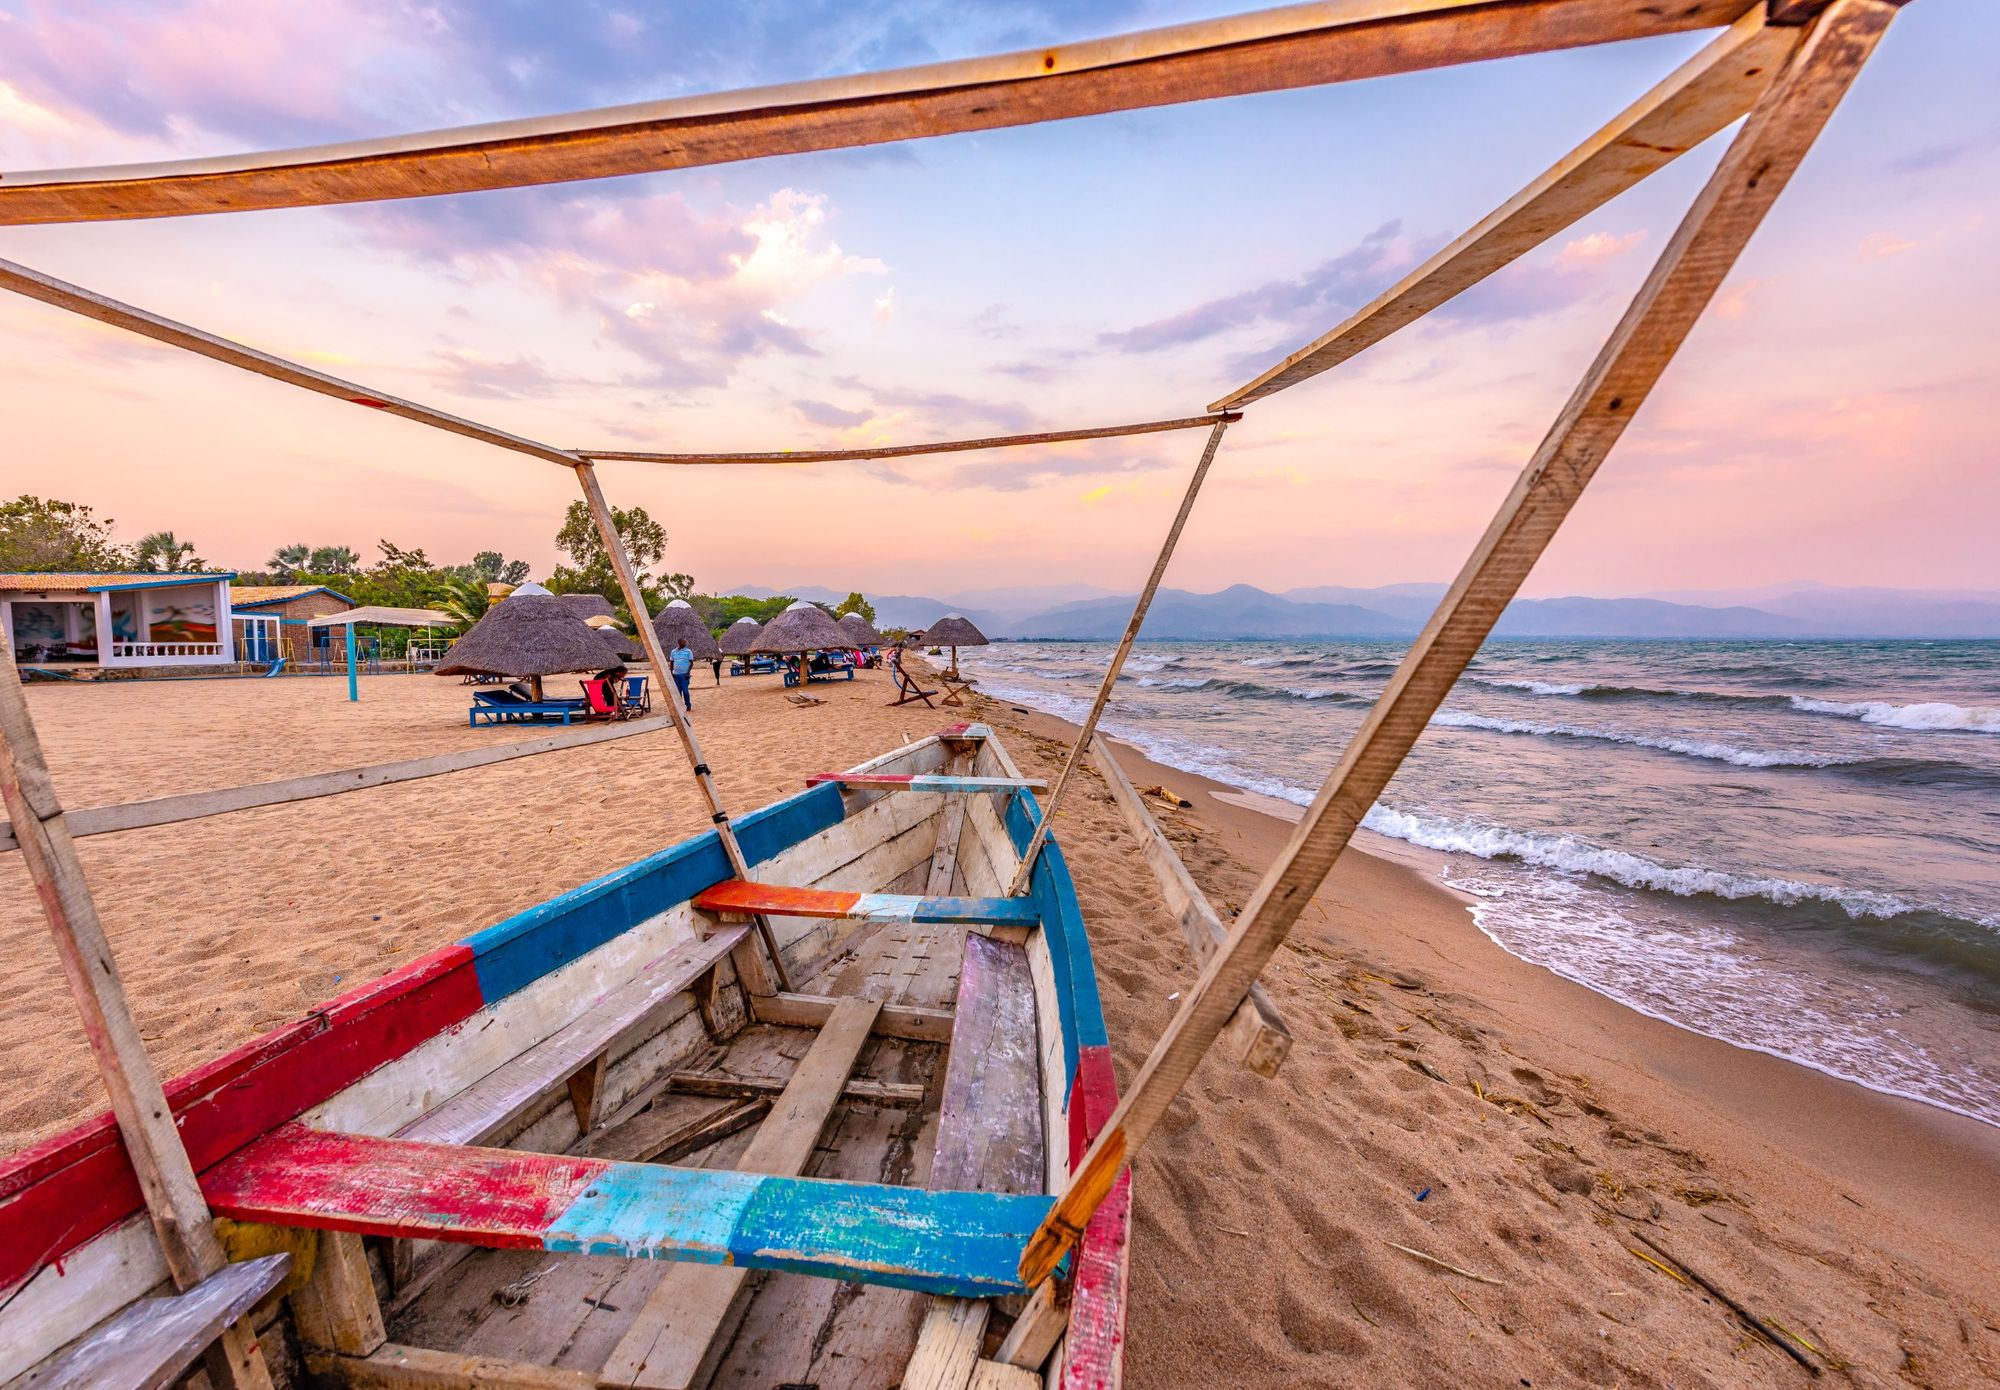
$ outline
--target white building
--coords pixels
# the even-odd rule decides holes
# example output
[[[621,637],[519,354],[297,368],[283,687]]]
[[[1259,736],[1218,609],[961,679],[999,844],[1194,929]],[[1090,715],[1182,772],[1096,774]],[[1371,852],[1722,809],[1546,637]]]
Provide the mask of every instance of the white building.
[[[236,659],[230,613],[231,574],[91,573],[0,573],[0,626],[19,665],[130,667],[232,664]]]

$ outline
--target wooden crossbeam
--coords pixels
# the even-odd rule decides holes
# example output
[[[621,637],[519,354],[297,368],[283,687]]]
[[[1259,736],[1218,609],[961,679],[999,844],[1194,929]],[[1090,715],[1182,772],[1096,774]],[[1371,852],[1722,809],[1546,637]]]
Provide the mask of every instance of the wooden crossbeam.
[[[696,1382],[713,1342],[727,1320],[744,1284],[744,1269],[686,1266],[676,1268],[655,1288],[599,1374],[599,1385],[682,1390]],[[869,1035],[880,1006],[878,1001],[848,998],[835,1009],[766,1120],[739,1161],[737,1179],[753,1173],[796,1174],[804,1171],[825,1125]]]
[[[668,1089],[678,1093],[726,1098],[750,1099],[781,1094],[790,1084],[790,1078],[739,1076],[713,1072],[675,1071],[669,1076]],[[850,1078],[840,1092],[843,1100],[876,1105],[906,1108],[921,1106],[927,1095],[927,1086],[914,1082],[889,1082]]]
[[[1090,754],[1152,871],[1168,908],[1174,915],[1197,966],[1205,963],[1227,936],[1227,929],[1138,796],[1104,739],[1094,740]],[[1290,1032],[1261,983],[1253,985],[1224,1028],[1220,1039],[1225,1052],[1262,1076],[1275,1076],[1293,1043]]]
[[[579,449],[574,452],[597,461],[632,461],[684,465],[757,465],[877,460],[1123,437],[1212,426],[1219,416],[1207,415],[1113,425],[899,445],[861,446],[839,449],[722,453],[687,453],[616,450]],[[1238,414],[1220,418],[1239,419]]]
[[[486,747],[475,747],[421,758],[313,774],[299,777],[70,811],[66,817],[73,838],[172,824],[245,810],[355,792],[663,730],[672,726],[669,717],[661,715]],[[10,823],[0,822],[0,853],[18,849]]]
[[[872,1027],[874,1034],[903,1040],[931,1043],[948,1043],[952,1039],[955,1015],[952,1009],[885,1002]],[[782,992],[773,996],[755,997],[751,1000],[751,1015],[760,1023],[798,1027],[823,1027],[842,1000],[832,996]]]
[[[0,175],[0,225],[172,216],[414,197],[693,167],[809,151],[845,148],[1349,80],[1729,24],[1756,0],[1505,0],[1323,0],[1107,39],[889,71],[312,148],[150,164]]]
[[[11,644],[0,630],[0,803],[9,815],[103,1084],[108,1090],[116,1123],[171,1277],[178,1288],[190,1291],[223,1269],[227,1262],[156,1070],[147,1053],[28,710]],[[224,1326],[203,1355],[211,1381],[227,1390],[270,1390],[272,1380],[252,1329],[240,1321]]]
[[[1336,366],[1386,338],[1506,266],[1740,118],[1764,92],[1799,40],[1800,31],[1767,25],[1760,10],[1752,11],[1490,215],[1331,331],[1220,399],[1213,410],[1245,406]]]
[[[1621,320],[1302,819],[1285,850],[1267,874],[1075,1172],[1071,1183],[1023,1256],[1021,1275],[1030,1285],[1045,1282],[1185,1084],[1401,763],[1693,326],[1895,15],[1889,0],[1835,0],[1750,115]]]
[[[1039,912],[1030,900],[1018,898],[961,898],[829,890],[729,880],[704,890],[693,899],[696,909],[725,914],[764,914],[850,920],[906,921],[922,924],[957,924],[981,926],[1033,926],[1039,922]]]
[[[226,1328],[235,1324],[288,1276],[291,1255],[279,1253],[225,1267],[187,1292],[168,1297],[144,1299],[130,1304],[65,1354],[22,1383],[36,1390],[169,1390]]]
[[[780,1270],[966,1296],[1024,1292],[1012,1269],[1023,1243],[1049,1205],[1047,1197],[952,1193],[797,1177],[847,1074],[802,1064],[791,1092],[774,1107],[750,1152],[777,1154],[763,1163],[789,1172],[718,1171],[501,1149],[437,1145],[281,1126],[203,1174],[203,1190],[219,1214],[266,1224],[504,1248]],[[849,1035],[823,1031],[816,1046],[847,1047]]]
[[[950,793],[1009,792],[1016,790],[1046,791],[1049,783],[1040,779],[966,776],[946,774],[837,773],[810,775],[807,786],[834,783],[848,790],[869,790]]]

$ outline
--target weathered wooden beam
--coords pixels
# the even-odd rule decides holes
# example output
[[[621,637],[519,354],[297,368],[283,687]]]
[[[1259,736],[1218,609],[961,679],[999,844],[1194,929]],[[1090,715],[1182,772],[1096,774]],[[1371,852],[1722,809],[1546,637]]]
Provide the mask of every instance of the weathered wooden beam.
[[[683,465],[753,465],[878,460],[1120,437],[1212,426],[1219,417],[1208,415],[1116,425],[902,445],[864,446],[841,449],[722,453],[689,453],[580,449],[575,453],[597,461],[631,461]]]
[[[1226,421],[1215,424],[1183,494],[1182,499],[1124,631],[1110,659],[1091,706],[1064,761],[1048,803],[1042,807],[1042,818],[1020,856],[1019,864],[1008,890],[1011,896],[1025,893],[1032,877],[1033,870],[1080,761],[1090,743],[1124,665],[1135,642],[1215,458],[1227,426]]]
[[[623,175],[905,140],[1329,83],[1733,23],[1755,0],[1431,0],[1324,0],[1100,40],[896,70],[303,149],[151,164],[15,173],[0,176],[0,225],[172,216],[403,198]]]
[[[191,1290],[225,1267],[226,1260],[188,1154],[182,1145],[159,1078],[144,1045],[32,723],[11,646],[0,631],[0,793],[50,931],[170,1275],[178,1289]],[[204,1356],[209,1375],[220,1388],[268,1390],[272,1381],[252,1330],[240,1321],[224,1328]]]
[[[387,1344],[366,1358],[309,1351],[306,1356],[307,1369],[316,1377],[323,1377],[348,1390],[595,1390],[595,1378],[587,1373],[491,1357]]]
[[[780,1095],[789,1084],[789,1077],[747,1077],[705,1072],[677,1071],[669,1075],[668,1090],[684,1094],[747,1099]],[[841,1090],[841,1100],[893,1107],[908,1108],[922,1105],[927,1093],[926,1085],[912,1082],[886,1082],[850,1077]]]
[[[1212,409],[1245,406],[1336,366],[1395,333],[1506,266],[1740,118],[1766,89],[1799,38],[1798,30],[1771,27],[1755,9],[1495,211],[1331,331],[1220,399]]]
[[[411,760],[378,764],[230,788],[208,790],[115,805],[77,809],[66,813],[69,833],[76,838],[183,822],[227,813],[360,791],[638,735],[670,728],[670,717],[660,715],[494,746],[470,748]],[[10,824],[0,821],[0,853],[19,849]]]
[[[874,1034],[901,1040],[934,1043],[950,1043],[956,1017],[952,1009],[899,1004],[884,1004],[872,1025]],[[787,992],[769,996],[753,997],[750,1010],[757,1022],[773,1025],[817,1028],[823,1026],[841,1001],[839,997]]]
[[[1175,917],[1197,966],[1204,964],[1227,936],[1227,929],[1149,813],[1103,738],[1094,741],[1090,753],[1155,877],[1167,906]],[[1261,984],[1254,984],[1224,1027],[1220,1040],[1224,1052],[1263,1077],[1275,1076],[1291,1047],[1293,1037]]]
[[[228,1326],[236,1323],[284,1281],[291,1265],[291,1255],[282,1253],[227,1266],[184,1294],[134,1301],[59,1357],[16,1383],[24,1390],[169,1390]]]
[[[504,431],[350,382],[117,301],[10,261],[0,259],[0,288],[252,373],[499,447],[572,467],[580,461],[573,455]]]
[[[657,680],[663,682],[672,669],[624,542],[593,466],[588,461],[572,460],[591,517],[626,602],[640,642]],[[747,879],[750,870],[696,735],[685,711],[671,689],[662,690],[663,701],[733,873]],[[763,950],[747,942],[738,948],[733,958],[742,987],[748,995],[768,994],[792,987],[784,957],[767,919],[760,913],[752,918]]]
[[[1637,295],[1312,804],[1158,1043],[1024,1254],[1020,1268],[1024,1283],[1045,1281],[1191,1075],[1401,763],[1705,308],[1897,12],[1887,0],[1835,0],[1742,127]]]
[[[310,1280],[290,1298],[299,1337],[307,1348],[365,1357],[384,1345],[386,1337],[382,1312],[378,1302],[361,1236],[342,1231],[328,1230],[317,1232],[317,1248]]]

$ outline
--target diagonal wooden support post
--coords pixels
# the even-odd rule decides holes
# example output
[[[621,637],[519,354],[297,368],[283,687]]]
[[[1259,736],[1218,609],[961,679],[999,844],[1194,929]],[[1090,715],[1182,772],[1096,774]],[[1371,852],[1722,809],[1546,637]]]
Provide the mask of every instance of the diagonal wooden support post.
[[[712,820],[735,877],[746,880],[752,877],[691,723],[668,681],[670,669],[666,652],[653,623],[632,564],[592,463],[579,459],[573,463],[589,511],[602,540],[637,630],[635,634],[646,654],[664,696],[663,701],[710,810]],[[793,988],[779,948],[767,918],[761,914],[753,918],[769,964],[747,943],[732,956],[749,995],[766,996]]]
[[[1042,819],[1020,857],[1019,867],[1008,889],[1009,897],[1026,893],[1033,868],[1078,765],[1088,749],[1100,719],[1161,582],[1229,424],[1236,416],[1225,416],[1216,421],[1169,530],[1075,742],[1069,752],[1043,812]]]
[[[1189,1077],[1318,887],[1671,359],[1798,165],[1896,13],[1891,0],[1834,0],[1751,114],[1635,298],[1295,831],[1195,985],[1023,1255],[1019,1272],[1030,1285],[1045,1282]]]
[[[156,1072],[146,1052],[39,745],[10,645],[0,632],[0,794],[44,912],[173,1281],[182,1290],[193,1288],[228,1263]],[[206,1353],[206,1366],[214,1384],[234,1390],[270,1390],[272,1381],[248,1321],[229,1326]]]

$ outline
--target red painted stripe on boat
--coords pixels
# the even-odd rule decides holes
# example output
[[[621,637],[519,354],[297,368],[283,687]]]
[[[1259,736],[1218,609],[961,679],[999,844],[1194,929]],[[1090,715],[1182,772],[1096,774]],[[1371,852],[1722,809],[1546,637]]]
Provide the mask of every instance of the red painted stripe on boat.
[[[1129,1249],[1131,1172],[1123,1172],[1084,1230],[1075,1250],[1070,1319],[1066,1336],[1066,1356],[1061,1383],[1064,1390],[1116,1390],[1121,1382],[1129,1287]]]
[[[274,1127],[310,1109],[373,1070],[476,1012],[482,1005],[471,949],[454,944],[338,997],[326,1006],[174,1079],[164,1089],[196,1171],[205,1169]],[[141,1193],[112,1118],[105,1113],[22,1154],[0,1169],[0,1291],[10,1289],[40,1268],[143,1208]]]
[[[1091,1045],[1081,1048],[1068,1105],[1069,1155],[1072,1168],[1080,1163],[1090,1144],[1110,1118],[1117,1104],[1118,1090],[1109,1046]]]
[[[512,1248],[543,1248],[545,1232],[611,1164],[604,1160],[514,1151],[424,1144],[316,1131],[301,1125],[284,1125],[202,1176],[203,1192],[216,1212],[236,1219],[380,1235],[475,1239],[479,1245]]]

